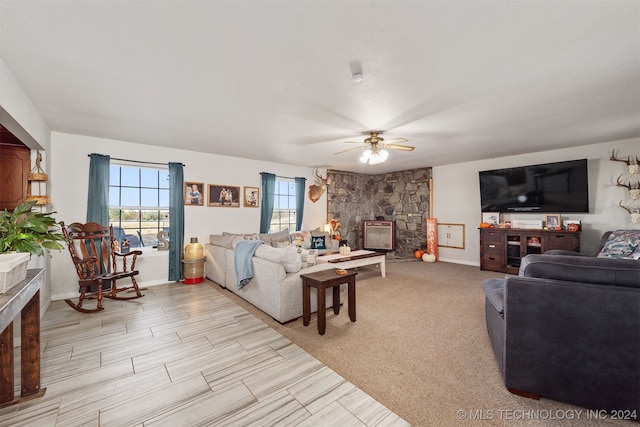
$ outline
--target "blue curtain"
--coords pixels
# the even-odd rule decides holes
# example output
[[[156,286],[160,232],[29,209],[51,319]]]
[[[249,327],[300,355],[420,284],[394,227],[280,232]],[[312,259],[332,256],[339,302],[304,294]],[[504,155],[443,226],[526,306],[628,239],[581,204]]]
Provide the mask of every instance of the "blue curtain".
[[[181,163],[169,162],[170,197],[169,215],[170,229],[169,260],[169,272],[168,281],[181,281],[183,277],[182,262],[182,254],[184,243],[184,187],[183,166]]]
[[[261,179],[262,201],[261,209],[260,233],[268,233],[270,228],[270,224],[273,212],[274,203],[275,185],[276,175],[271,173],[261,172]]]
[[[109,188],[110,156],[93,153],[90,156],[89,180],[87,204],[87,222],[95,222],[105,226],[109,226]]]
[[[296,232],[302,229],[303,216],[304,210],[304,200],[305,192],[306,178],[302,177],[296,177],[295,180],[296,204]]]

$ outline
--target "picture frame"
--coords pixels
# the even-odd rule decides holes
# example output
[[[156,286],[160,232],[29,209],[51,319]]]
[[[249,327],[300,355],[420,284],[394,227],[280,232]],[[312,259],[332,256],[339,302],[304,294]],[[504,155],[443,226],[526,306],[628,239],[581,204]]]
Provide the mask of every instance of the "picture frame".
[[[243,207],[258,208],[260,204],[260,192],[258,187],[245,186],[243,192],[244,195],[243,200],[244,202]]]
[[[547,229],[556,230],[558,230],[562,228],[561,216],[560,214],[548,214],[545,218],[545,224]]]
[[[491,224],[492,225],[496,227],[499,225],[500,221],[500,212],[483,212],[482,215],[482,222]]]
[[[184,206],[204,206],[204,183],[200,182],[195,182],[185,181]]]
[[[229,207],[236,208],[240,207],[240,186],[236,186],[215,184],[208,184],[208,206],[213,207]]]

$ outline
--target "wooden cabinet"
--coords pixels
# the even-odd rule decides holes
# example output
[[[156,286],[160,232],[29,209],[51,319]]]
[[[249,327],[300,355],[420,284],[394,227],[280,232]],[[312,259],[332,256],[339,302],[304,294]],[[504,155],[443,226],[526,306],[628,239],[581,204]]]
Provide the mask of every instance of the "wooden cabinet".
[[[27,200],[28,184],[27,178],[30,171],[30,149],[28,148],[15,145],[6,145],[0,144],[0,210],[8,209],[12,210],[19,204]]]
[[[500,229],[491,229],[480,229],[480,265],[482,270],[504,272],[512,274],[518,274],[522,257],[531,254],[540,254],[553,249],[561,249],[570,251],[579,252],[580,246],[580,232],[546,230]]]

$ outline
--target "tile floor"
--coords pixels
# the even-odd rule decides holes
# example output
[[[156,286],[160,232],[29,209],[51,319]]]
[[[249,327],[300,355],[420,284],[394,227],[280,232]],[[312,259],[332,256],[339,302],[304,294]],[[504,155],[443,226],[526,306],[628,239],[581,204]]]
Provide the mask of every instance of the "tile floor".
[[[167,284],[144,289],[145,297],[129,301],[105,300],[105,311],[95,314],[84,314],[74,311],[62,301],[52,302],[41,321],[42,385],[47,390],[43,397],[0,409],[0,426],[246,426],[329,426],[408,426],[407,422],[226,297],[216,284],[206,282],[198,285]]]

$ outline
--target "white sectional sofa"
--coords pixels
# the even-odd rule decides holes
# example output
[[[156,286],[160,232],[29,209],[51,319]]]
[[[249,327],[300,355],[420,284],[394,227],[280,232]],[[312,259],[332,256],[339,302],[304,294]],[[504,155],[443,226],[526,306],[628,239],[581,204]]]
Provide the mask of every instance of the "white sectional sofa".
[[[244,286],[239,289],[234,260],[234,249],[238,242],[245,239],[255,239],[255,235],[241,235],[228,233],[210,236],[210,243],[205,245],[205,273],[206,277],[239,296],[266,313],[282,324],[302,316],[302,274],[335,268],[330,264],[313,264],[313,257],[307,252],[301,258],[300,250],[290,243],[288,231],[269,235],[261,234],[256,236],[265,242],[258,246],[252,259],[253,278]],[[312,313],[317,311],[316,296],[312,295]],[[327,294],[326,308],[332,307],[331,293]]]

